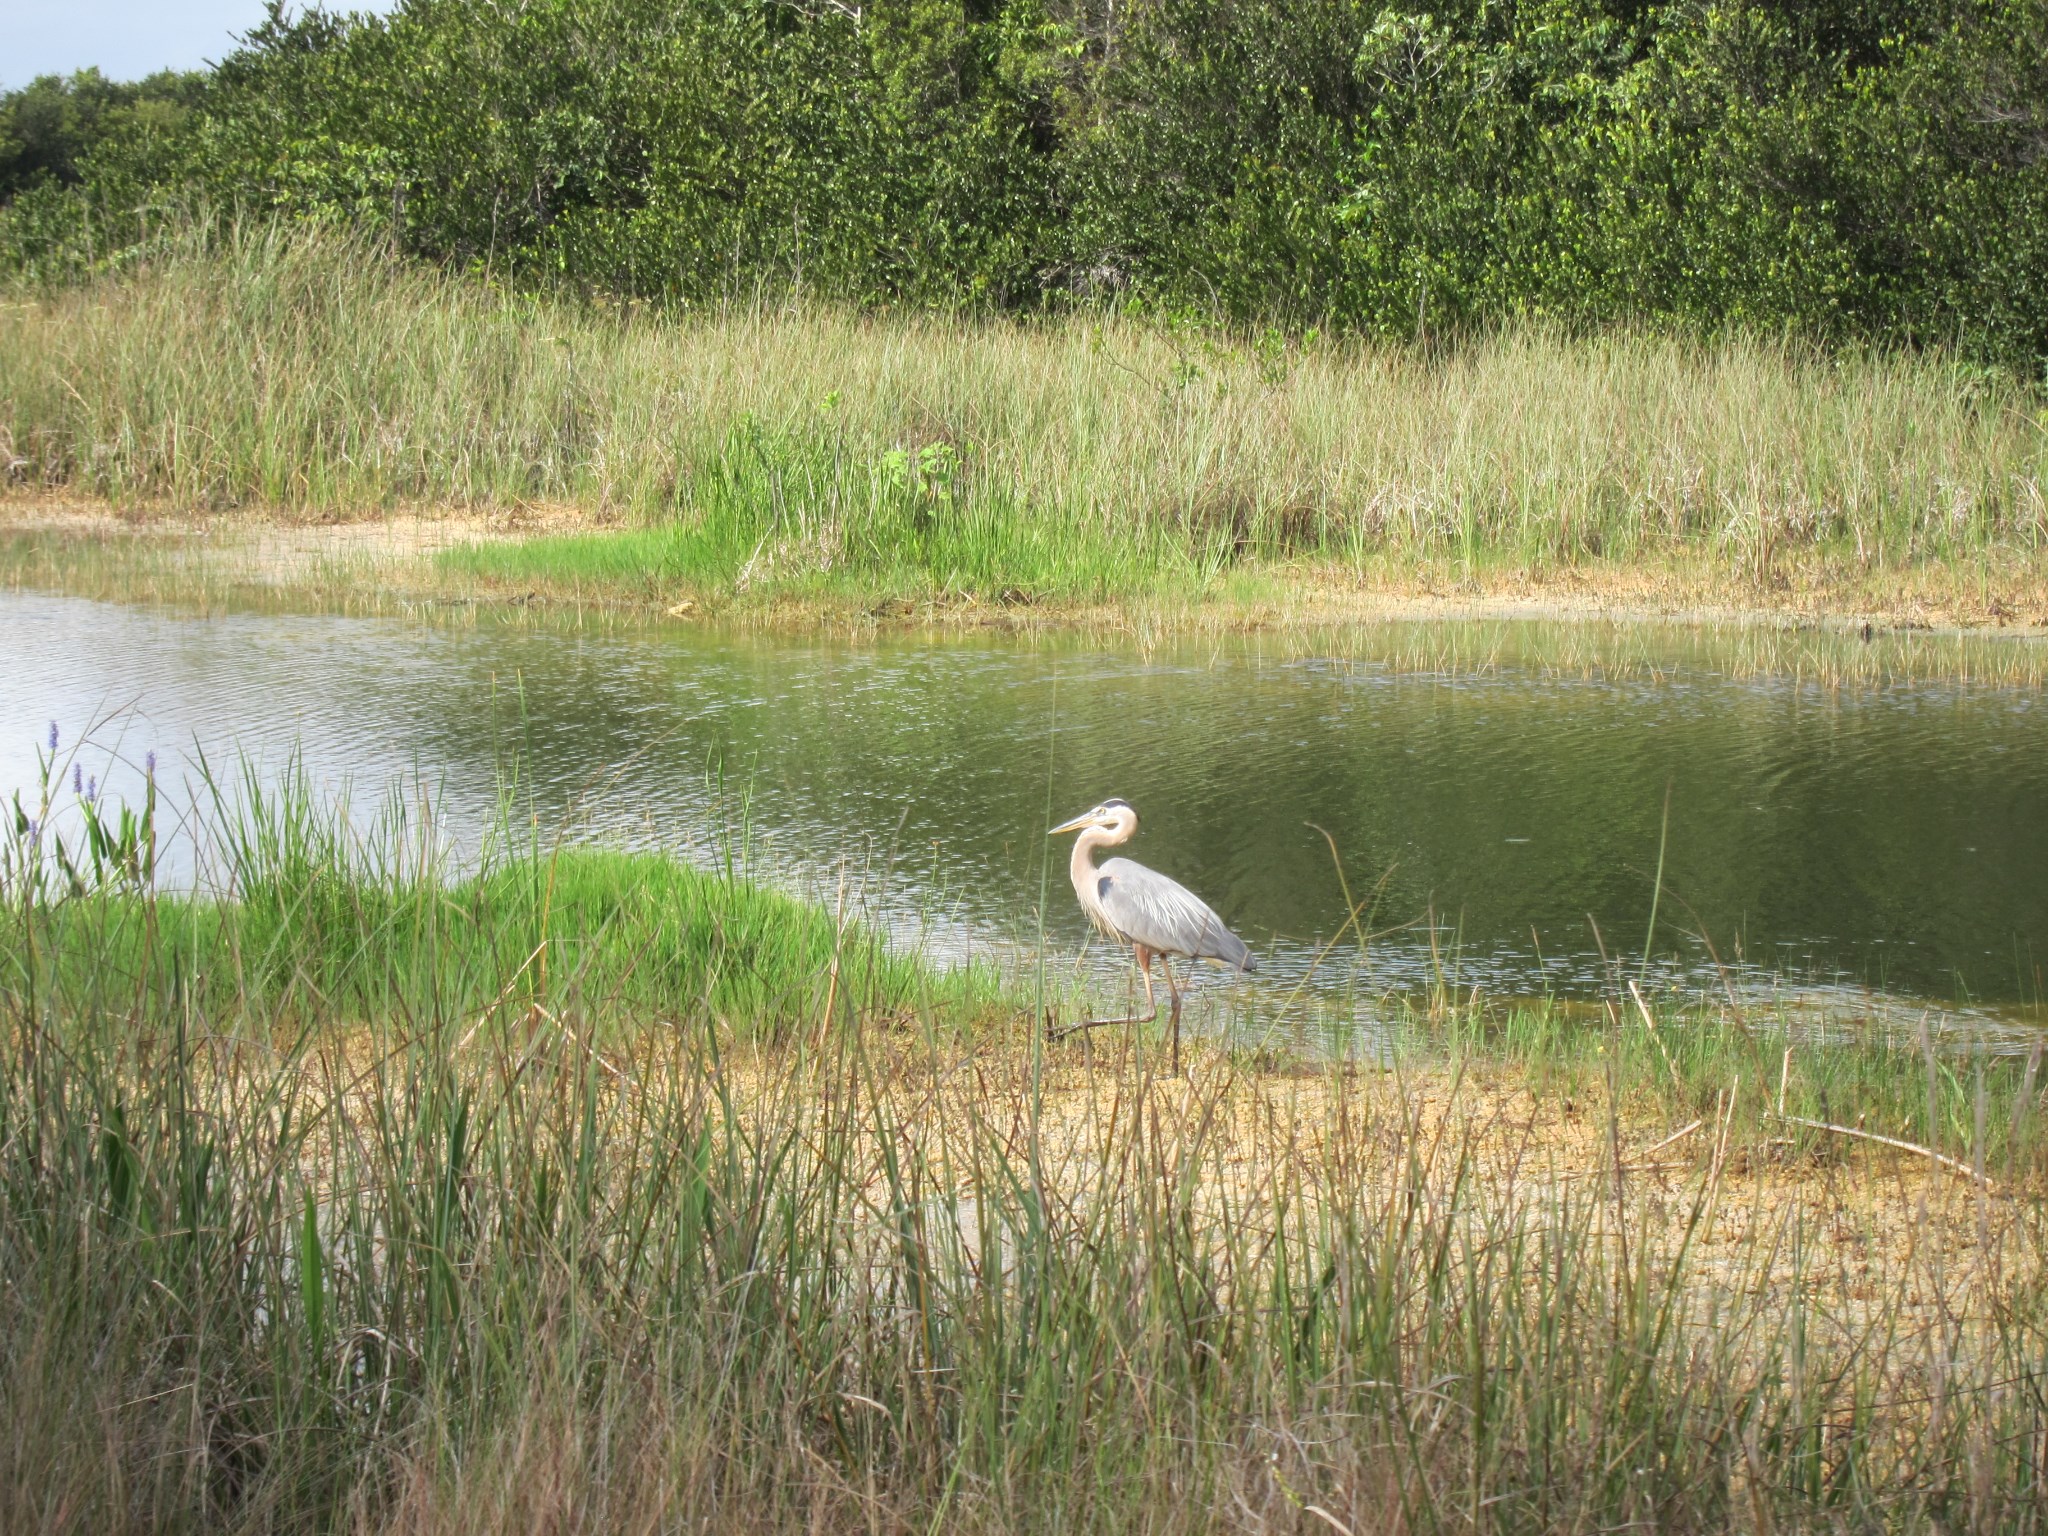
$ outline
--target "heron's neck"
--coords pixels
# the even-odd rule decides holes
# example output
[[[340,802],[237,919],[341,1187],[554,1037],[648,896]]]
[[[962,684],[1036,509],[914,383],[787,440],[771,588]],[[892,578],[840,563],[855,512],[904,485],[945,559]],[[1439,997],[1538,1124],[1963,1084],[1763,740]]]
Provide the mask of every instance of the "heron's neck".
[[[1112,846],[1124,840],[1116,831],[1097,827],[1088,827],[1076,837],[1070,858],[1070,876],[1077,894],[1084,905],[1092,910],[1096,904],[1096,868],[1093,855],[1098,848]]]

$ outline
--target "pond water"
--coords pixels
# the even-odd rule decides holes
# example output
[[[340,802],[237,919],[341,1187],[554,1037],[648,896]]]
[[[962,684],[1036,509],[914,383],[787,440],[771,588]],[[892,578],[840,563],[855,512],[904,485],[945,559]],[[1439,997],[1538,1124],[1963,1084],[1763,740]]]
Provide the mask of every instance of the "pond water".
[[[845,868],[869,907],[943,945],[1030,944],[1049,851],[1048,938],[1070,955],[1086,936],[1046,827],[1112,794],[1132,801],[1144,823],[1128,854],[1194,887],[1260,952],[1263,986],[1384,1000],[1430,989],[1593,996],[1606,978],[1601,953],[1651,959],[1659,985],[1761,994],[1859,1012],[1933,1004],[2019,1025],[2035,1017],[2048,958],[2048,706],[2039,687],[1916,680],[1843,685],[1734,665],[1695,631],[1644,630],[1629,639],[1627,665],[1549,660],[1512,625],[1496,624],[1451,663],[1442,626],[1392,627],[1323,647],[1296,638],[1129,647],[1078,637],[800,639],[681,626],[343,618],[255,612],[200,616],[21,591],[0,598],[0,793],[28,787],[50,722],[119,793],[151,750],[175,782],[203,750],[218,765],[243,752],[274,773],[297,751],[317,784],[364,793],[416,772],[444,792],[448,826],[483,825],[512,763],[543,824],[706,856],[744,805],[771,867],[795,882],[831,889]],[[1355,895],[1379,887],[1366,956],[1349,939],[1317,961],[1346,911],[1330,847],[1327,828]],[[1648,933],[1661,843],[1664,869],[1655,935]]]

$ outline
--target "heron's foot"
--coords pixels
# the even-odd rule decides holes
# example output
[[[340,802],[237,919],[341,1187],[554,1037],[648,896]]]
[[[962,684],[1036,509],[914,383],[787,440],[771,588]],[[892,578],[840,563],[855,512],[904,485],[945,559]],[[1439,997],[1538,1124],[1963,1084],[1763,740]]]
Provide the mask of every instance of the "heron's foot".
[[[1048,1011],[1045,1029],[1045,1037],[1048,1043],[1056,1043],[1073,1035],[1103,1027],[1152,1023],[1157,1017],[1157,1009],[1148,1014],[1084,1020],[1062,1026],[1056,1025]]]

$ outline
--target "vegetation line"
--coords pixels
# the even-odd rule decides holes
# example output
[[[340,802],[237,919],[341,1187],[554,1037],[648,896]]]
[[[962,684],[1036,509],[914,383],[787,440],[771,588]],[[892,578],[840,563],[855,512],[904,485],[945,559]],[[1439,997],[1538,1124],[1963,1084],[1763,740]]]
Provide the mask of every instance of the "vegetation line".
[[[529,298],[393,262],[366,240],[251,224],[215,241],[193,238],[133,271],[0,308],[0,435],[17,485],[138,507],[259,508],[346,519],[398,508],[455,508],[544,525],[538,537],[459,544],[435,554],[433,579],[455,590],[701,611],[838,605],[885,616],[939,602],[1019,615],[1095,604],[1234,604],[1267,611],[1389,590],[1571,592],[1578,584],[1755,607],[1900,608],[1925,592],[1985,624],[2048,622],[2048,419],[2034,393],[1931,354],[1819,353],[1785,340],[1732,334],[1712,344],[1632,331],[1584,337],[1526,324],[1445,352],[1324,339],[1263,348],[1228,334],[1112,319],[1021,324],[762,307],[679,318]]]
[[[1972,362],[2040,381],[2048,352],[2043,60],[2048,18],[2038,0],[1859,0],[1849,3],[1446,0],[1427,9],[1323,0],[845,4],[573,0],[510,8],[481,0],[404,0],[385,13],[274,9],[215,69],[120,86],[88,74],[0,96],[0,270],[49,285],[146,258],[183,211],[242,209],[371,230],[398,252],[525,286],[693,306],[799,297],[893,312],[1144,315],[1246,328],[1281,369],[1285,331],[1325,329],[1436,348],[1535,315],[1584,329],[1643,321],[1699,338],[1745,324],[1831,342],[1954,346]],[[1155,353],[1113,359],[1130,378],[1170,387],[1204,358]]]

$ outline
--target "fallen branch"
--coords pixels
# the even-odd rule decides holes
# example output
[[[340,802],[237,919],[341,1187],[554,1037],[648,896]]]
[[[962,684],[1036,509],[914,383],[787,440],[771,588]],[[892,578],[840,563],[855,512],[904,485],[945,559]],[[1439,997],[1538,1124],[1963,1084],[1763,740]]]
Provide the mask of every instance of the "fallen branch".
[[[1147,1024],[1157,1019],[1157,1009],[1150,1015],[1089,1019],[1062,1026],[1057,1024],[1055,1015],[1051,1009],[1047,1009],[1044,1016],[1044,1038],[1049,1043],[1057,1043],[1073,1035],[1102,1027],[1129,1024]]]
[[[1927,1147],[1904,1140],[1857,1128],[1777,1113],[1772,1116],[1789,1124],[1873,1142],[1921,1156],[1981,1183],[1989,1191],[1995,1191],[1996,1185],[1990,1176],[1980,1173],[1968,1164]]]
[[[1696,1120],[1644,1150],[1639,1156],[1648,1157],[1684,1138],[1701,1128],[1704,1122],[1701,1118]]]
[[[1696,1120],[1683,1128],[1636,1154],[1636,1159],[1622,1164],[1622,1169],[1627,1172],[1669,1171],[1688,1167],[1693,1165],[1680,1163],[1659,1164],[1642,1161],[1698,1130],[1703,1126],[1704,1120]],[[1604,1168],[1571,1170],[1560,1176],[1567,1178],[1594,1176],[1609,1171]]]

